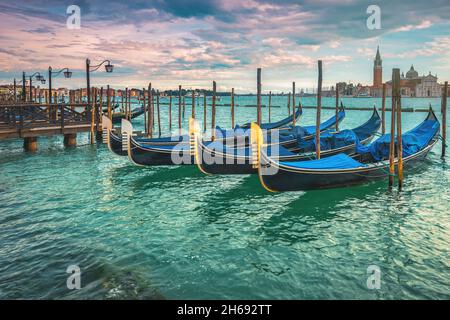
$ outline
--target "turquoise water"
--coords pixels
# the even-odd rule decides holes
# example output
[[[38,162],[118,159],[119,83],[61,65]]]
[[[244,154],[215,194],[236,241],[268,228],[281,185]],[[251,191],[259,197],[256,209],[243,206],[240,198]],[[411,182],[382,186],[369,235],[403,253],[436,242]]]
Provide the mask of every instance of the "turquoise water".
[[[61,137],[39,138],[39,152],[32,154],[23,153],[21,140],[0,141],[0,298],[102,299],[149,298],[184,299],[215,299],[220,298],[251,299],[363,299],[449,299],[450,262],[449,257],[450,224],[448,205],[450,200],[449,183],[449,165],[440,159],[440,142],[416,172],[407,174],[403,192],[387,191],[387,180],[348,188],[319,191],[270,194],[261,187],[256,176],[204,176],[194,167],[136,167],[125,158],[113,156],[104,145],[88,145],[88,135],[78,135],[78,148],[64,149]],[[81,290],[68,290],[66,286],[66,267],[76,264],[81,268]],[[348,110],[341,128],[351,128],[366,121],[372,112]],[[368,265],[377,265],[381,270],[381,290],[369,290],[366,285]],[[439,110],[440,100],[404,99],[403,106],[426,108],[430,102],[435,110]],[[237,122],[242,123],[256,119],[256,108],[238,107],[236,113]],[[417,112],[403,114],[404,130],[408,129],[424,119],[427,113]],[[273,103],[284,107],[272,109],[273,121],[287,115],[285,97],[273,97]],[[343,99],[346,107],[380,105],[379,99]],[[230,127],[229,108],[218,107],[218,125]],[[301,123],[314,124],[315,110],[305,109]],[[167,107],[162,107],[163,132],[168,133]],[[255,104],[254,97],[238,97],[239,105]],[[334,110],[323,110],[323,119],[330,117]],[[314,105],[314,99],[304,99],[304,105]],[[324,105],[333,105],[335,100],[325,98]],[[136,127],[142,127],[142,117],[134,121]],[[185,127],[190,110],[187,105]],[[173,119],[176,124],[177,115],[174,108]],[[267,121],[267,108],[262,115]],[[226,97],[218,103],[228,103]],[[201,107],[196,114],[201,117]]]

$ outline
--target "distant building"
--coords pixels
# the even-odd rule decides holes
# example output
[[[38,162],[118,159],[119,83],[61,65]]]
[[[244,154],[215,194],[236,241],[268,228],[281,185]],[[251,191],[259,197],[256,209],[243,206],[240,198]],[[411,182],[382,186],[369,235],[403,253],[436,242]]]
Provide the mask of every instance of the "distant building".
[[[69,94],[69,90],[66,88],[58,88],[57,91],[58,96],[63,96],[61,95],[68,96]]]
[[[129,90],[129,95],[132,97],[140,97],[142,93],[142,91],[140,89],[132,88],[130,89]]]
[[[410,68],[405,77],[403,72],[400,79],[400,89],[402,97],[440,97],[442,93],[441,85],[437,82],[438,78],[432,75],[430,71],[428,75],[419,76],[418,72],[415,70],[412,64]],[[391,97],[392,87],[392,81],[386,82],[387,88],[387,95]]]
[[[421,83],[417,84],[415,90],[415,96],[418,97],[437,97],[441,96],[442,88],[441,90],[441,85],[437,83],[437,75],[435,76],[431,75],[431,71],[427,76],[425,76],[421,77]]]
[[[430,71],[427,76],[419,76],[419,73],[415,70],[412,64],[405,77],[404,73],[401,74],[400,87],[401,95],[405,97],[440,97],[442,93],[441,85],[437,81],[437,75],[433,76]],[[378,46],[374,61],[373,76],[373,84],[370,88],[370,95],[374,97],[382,97],[382,61]],[[392,96],[392,80],[386,82],[386,96]]]
[[[337,85],[340,97],[341,96],[353,96],[355,93],[355,88],[353,84],[354,83],[339,82]]]
[[[382,62],[379,50],[379,47],[377,47],[377,51],[376,56],[374,61],[373,76],[373,86],[371,86],[375,89],[379,89],[382,88],[383,81],[382,80]]]

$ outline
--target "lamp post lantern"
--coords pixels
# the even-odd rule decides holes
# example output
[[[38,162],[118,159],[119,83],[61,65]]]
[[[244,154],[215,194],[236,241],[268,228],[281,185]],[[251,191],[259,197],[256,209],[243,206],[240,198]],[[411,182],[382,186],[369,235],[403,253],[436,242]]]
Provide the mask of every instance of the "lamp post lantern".
[[[33,102],[33,77],[36,76],[36,80],[41,81],[42,84],[46,83],[44,78],[39,72],[35,72],[36,73],[32,73],[34,74],[30,76],[30,102]]]
[[[100,64],[92,66],[90,64],[90,59],[86,59],[86,71],[87,91],[87,96],[88,104],[92,103],[91,102],[90,83],[90,73],[98,70],[103,64],[107,63],[105,66],[105,70],[108,74],[109,73],[113,72],[114,65],[111,64],[110,60],[105,60],[100,63]]]
[[[52,101],[52,75],[58,76],[63,71],[65,79],[66,78],[71,78],[72,74],[72,72],[67,68],[63,68],[60,70],[55,72],[53,71],[51,66],[50,65],[48,69],[49,83],[49,102],[51,105]]]

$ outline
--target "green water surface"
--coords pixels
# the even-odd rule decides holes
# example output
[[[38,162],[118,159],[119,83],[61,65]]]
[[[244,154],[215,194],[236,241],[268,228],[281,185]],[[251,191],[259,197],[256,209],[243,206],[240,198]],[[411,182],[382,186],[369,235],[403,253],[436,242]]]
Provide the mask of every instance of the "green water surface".
[[[195,166],[137,167],[126,158],[112,155],[105,145],[88,145],[88,135],[78,135],[78,148],[64,149],[61,137],[39,138],[39,152],[32,154],[23,152],[21,140],[0,141],[0,298],[101,299],[149,298],[190,299],[450,299],[449,165],[440,158],[440,142],[425,161],[415,172],[406,174],[404,191],[387,191],[387,180],[359,186],[329,190],[270,194],[261,187],[257,176],[208,176],[201,174]],[[366,121],[371,111],[353,111],[351,107],[380,105],[380,99],[343,99],[348,111],[341,128],[352,128]],[[241,106],[256,103],[255,97],[237,97],[236,122],[242,123],[256,119],[256,109]],[[81,290],[69,290],[66,285],[68,265],[78,265],[81,269]],[[367,286],[367,267],[375,264],[381,269],[381,289],[372,291]],[[403,99],[403,106],[427,109],[429,102],[438,112],[440,99]],[[273,104],[282,106],[272,109],[272,121],[287,116],[286,97],[273,97]],[[410,129],[425,118],[426,113],[416,112],[403,114],[404,130]],[[230,127],[229,107],[218,107],[218,125]],[[315,124],[315,110],[305,109],[301,124]],[[167,106],[162,109],[163,134],[168,134]],[[322,120],[332,116],[333,110],[324,110]],[[133,121],[137,128],[143,128],[141,117]],[[333,105],[335,100],[324,98],[324,105]],[[314,104],[314,99],[304,99],[304,105]],[[177,109],[174,105],[173,122],[177,121]],[[185,128],[190,110],[188,105],[184,122]],[[202,118],[202,108],[197,108],[197,117]],[[229,98],[222,98],[219,103],[229,103]],[[267,122],[267,108],[262,115]]]

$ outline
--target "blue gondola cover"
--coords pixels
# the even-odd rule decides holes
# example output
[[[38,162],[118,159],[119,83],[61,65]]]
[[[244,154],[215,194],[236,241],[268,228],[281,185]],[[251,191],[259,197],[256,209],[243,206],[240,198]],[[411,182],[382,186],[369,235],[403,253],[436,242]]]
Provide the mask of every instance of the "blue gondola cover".
[[[426,120],[415,128],[403,134],[402,137],[403,157],[406,157],[415,153],[421,150],[426,146],[439,130],[439,122],[436,120]],[[365,146],[358,144],[355,151],[360,154],[365,154],[370,153],[375,160],[378,161],[384,160],[389,158],[389,148],[391,136],[390,134],[385,134],[369,145]],[[397,137],[394,142],[397,146]]]
[[[317,160],[300,161],[292,162],[280,162],[280,164],[301,169],[313,169],[322,170],[345,169],[349,169],[362,167],[366,167],[367,165],[361,163],[355,160],[349,156],[345,154],[338,154],[333,156],[328,157]]]

